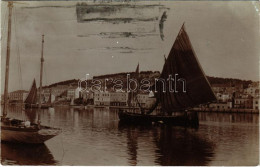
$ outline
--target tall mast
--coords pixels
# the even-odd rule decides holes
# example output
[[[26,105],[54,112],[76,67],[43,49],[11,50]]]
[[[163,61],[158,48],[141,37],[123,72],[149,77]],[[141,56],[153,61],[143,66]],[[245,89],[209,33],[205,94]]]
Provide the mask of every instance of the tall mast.
[[[44,35],[42,35],[42,44],[41,57],[41,61],[40,76],[40,81],[39,96],[39,104],[38,108],[39,106],[38,113],[38,125],[40,128],[40,122],[41,124],[40,117],[41,102],[42,88],[42,81],[43,67],[44,57],[43,59],[43,54],[44,40]]]
[[[12,12],[13,2],[9,1],[8,4],[9,11],[8,22],[8,29],[7,44],[7,48],[6,55],[7,53],[6,60],[6,66],[5,77],[5,81],[4,98],[4,102],[3,115],[4,119],[7,115],[8,99],[8,91],[9,75],[9,69],[10,55],[10,51],[11,35],[11,22]]]

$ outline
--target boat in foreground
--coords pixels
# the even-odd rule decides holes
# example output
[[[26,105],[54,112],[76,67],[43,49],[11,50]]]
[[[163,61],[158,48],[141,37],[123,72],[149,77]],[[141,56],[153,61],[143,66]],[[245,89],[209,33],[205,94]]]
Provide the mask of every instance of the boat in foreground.
[[[118,114],[120,121],[124,122],[133,123],[161,122],[167,124],[185,126],[198,126],[199,124],[198,113],[189,110],[192,108],[203,104],[207,104],[213,101],[216,101],[216,98],[197,58],[193,49],[188,35],[185,30],[184,24],[183,24],[170,51],[169,55],[165,61],[160,77],[157,81],[165,81],[163,82],[155,82],[155,83],[151,91],[155,92],[154,96],[156,100],[153,106],[145,112],[145,111],[138,102],[137,93],[128,97],[131,99],[135,98],[140,109],[140,113],[132,112],[125,110],[121,110]],[[156,110],[160,103],[161,109],[160,114],[154,115],[150,114]],[[137,81],[139,80],[139,64],[135,73]]]
[[[123,122],[133,124],[138,124],[138,125],[142,124],[161,123],[167,124],[170,125],[183,126],[198,127],[199,125],[199,121],[198,117],[197,112],[184,112],[183,114],[177,115],[173,115],[169,116],[165,115],[154,115],[137,113],[133,113],[122,110],[119,110],[119,111],[118,115],[121,122]]]
[[[9,1],[8,4],[9,11],[8,22],[8,27],[7,46],[5,74],[5,80],[4,97],[3,116],[1,116],[1,141],[17,143],[30,144],[41,144],[57,135],[61,133],[61,129],[41,125],[40,110],[41,112],[41,100],[42,84],[43,58],[43,52],[44,34],[42,37],[42,43],[41,66],[40,81],[39,96],[38,109],[37,113],[38,117],[37,123],[32,123],[28,121],[24,121],[7,117],[8,109],[8,93],[9,71],[10,54],[11,32],[11,16],[12,12],[13,2]],[[34,97],[36,97],[36,93],[34,91]]]
[[[26,124],[29,122],[26,122],[16,119],[2,118],[1,123],[1,141],[8,142],[16,143],[31,144],[41,144],[50,139],[56,136],[61,133],[61,129],[57,128],[47,127],[49,126],[43,126],[41,125],[39,129],[38,124],[33,124],[35,123]]]

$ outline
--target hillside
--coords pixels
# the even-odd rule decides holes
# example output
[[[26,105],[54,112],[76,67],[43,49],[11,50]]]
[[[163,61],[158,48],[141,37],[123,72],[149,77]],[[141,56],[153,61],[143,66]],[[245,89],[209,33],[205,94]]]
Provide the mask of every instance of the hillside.
[[[130,78],[133,78],[134,76],[134,72],[128,72],[130,73],[124,72],[126,73],[121,73],[111,74],[96,76],[93,77],[94,80],[100,80],[104,84],[105,79],[109,79],[108,80],[106,83],[106,85],[108,89],[114,85],[116,83],[113,83],[111,79],[113,79],[113,81],[118,80],[122,80],[123,82],[124,87],[126,86],[127,74],[130,74]],[[247,88],[249,84],[253,83],[253,81],[249,80],[245,80],[230,78],[224,78],[208,76],[207,77],[211,85],[218,84],[230,85],[231,86],[240,85],[242,84],[244,88]],[[154,82],[154,78],[159,78],[160,74],[160,72],[158,71],[141,71],[140,74],[140,80],[143,80],[141,79],[146,78],[150,80],[152,84]],[[57,86],[58,85],[70,85],[77,86],[79,80],[75,79],[70,79],[72,80],[68,80],[55,83],[52,84],[47,86],[44,86],[44,88],[48,88]],[[92,85],[90,84],[92,80],[88,80],[88,85]],[[85,87],[84,82],[82,82],[82,86]]]

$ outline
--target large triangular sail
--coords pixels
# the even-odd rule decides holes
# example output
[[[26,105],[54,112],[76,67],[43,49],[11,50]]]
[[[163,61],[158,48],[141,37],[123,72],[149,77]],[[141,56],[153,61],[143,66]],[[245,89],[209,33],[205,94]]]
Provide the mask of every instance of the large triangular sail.
[[[165,62],[160,78],[166,80],[165,85],[162,83],[158,83],[156,87],[157,91],[157,97],[162,105],[162,110],[171,113],[177,110],[182,110],[190,108],[198,105],[207,103],[216,100],[216,98],[206,77],[197,59],[188,36],[183,25],[176,39],[170,52],[168,57]],[[176,80],[173,85],[170,85],[169,78],[170,75]],[[169,90],[170,87],[174,87],[174,89],[179,90],[174,92]],[[174,78],[176,74],[179,79]],[[185,91],[183,91],[184,87],[185,85]]]
[[[24,102],[24,103],[29,104],[36,104],[37,102],[37,90],[35,78],[32,85],[32,86],[28,95]]]

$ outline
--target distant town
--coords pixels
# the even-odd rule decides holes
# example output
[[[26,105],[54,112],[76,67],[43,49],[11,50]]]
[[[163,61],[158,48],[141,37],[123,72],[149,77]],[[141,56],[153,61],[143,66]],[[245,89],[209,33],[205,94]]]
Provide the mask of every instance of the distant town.
[[[64,81],[44,86],[42,92],[42,103],[46,103],[50,100],[53,105],[86,106],[101,107],[114,107],[123,108],[128,106],[128,93],[126,92],[116,91],[112,89],[112,85],[108,83],[106,86],[106,91],[81,91],[78,84],[80,80],[75,79]],[[259,81],[257,82],[252,81],[248,80],[247,81],[238,79],[221,78],[213,77],[207,77],[217,98],[217,101],[209,104],[199,106],[193,109],[199,111],[235,112],[240,112],[259,113]],[[24,102],[29,93],[29,90],[18,90],[9,93],[9,104],[20,104]],[[141,107],[150,108],[153,104],[156,98],[152,98],[149,92],[145,93],[140,93],[136,96]],[[103,80],[111,78],[115,78],[123,80],[123,84],[126,85],[125,77],[127,73],[116,73],[118,74],[113,74],[98,76],[94,76],[93,79],[88,80],[89,83],[93,80]],[[149,78],[153,83],[153,79],[160,76],[160,71],[141,71],[140,74],[140,78]],[[130,105],[138,107],[137,103]],[[39,91],[37,94],[39,95]]]

